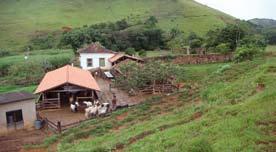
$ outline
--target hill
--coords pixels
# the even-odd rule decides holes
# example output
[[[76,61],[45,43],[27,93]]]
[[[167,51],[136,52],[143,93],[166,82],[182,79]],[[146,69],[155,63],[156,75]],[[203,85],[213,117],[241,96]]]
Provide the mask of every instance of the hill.
[[[178,77],[185,82],[186,87],[174,94],[154,97],[137,106],[113,112],[110,116],[89,121],[60,135],[55,135],[47,138],[43,144],[34,148],[45,148],[49,150],[66,151],[108,151],[182,151],[209,151],[219,152],[224,151],[273,151],[276,147],[275,143],[276,139],[275,132],[275,106],[276,94],[275,90],[276,86],[275,75],[276,68],[275,47],[268,47],[269,52],[266,57],[258,58],[254,60],[241,63],[223,63],[200,65],[178,65],[179,73]]]
[[[210,29],[215,27],[222,26],[227,22],[233,22],[234,18],[228,15],[198,3],[192,0],[132,0],[130,3],[130,0],[73,0],[69,1],[63,0],[49,0],[45,1],[29,0],[0,0],[0,48],[13,49],[21,49],[28,41],[31,37],[39,33],[44,33],[61,30],[64,27],[79,27],[85,25],[89,25],[102,22],[115,21],[125,18],[130,21],[136,22],[144,19],[152,15],[157,17],[159,21],[158,26],[165,30],[168,30],[174,27],[177,27],[187,33],[193,31],[199,34],[203,34]]]
[[[260,26],[264,28],[276,28],[276,20],[270,19],[261,19],[255,18],[257,19],[252,19],[248,21],[256,25]]]

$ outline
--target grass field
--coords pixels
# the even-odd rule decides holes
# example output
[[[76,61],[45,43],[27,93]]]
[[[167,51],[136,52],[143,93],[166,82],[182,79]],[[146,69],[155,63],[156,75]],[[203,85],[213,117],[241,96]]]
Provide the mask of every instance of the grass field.
[[[147,152],[154,151],[213,151],[217,152],[226,151],[273,151],[276,147],[275,125],[276,82],[275,73],[276,57],[268,56],[237,64],[229,63],[179,66],[180,72],[179,79],[183,81],[188,87],[183,88],[177,93],[167,96],[160,96],[154,97],[148,100],[143,104],[130,108],[117,111],[110,116],[105,118],[95,119],[83,124],[64,133],[62,135],[52,136],[46,139],[44,144],[34,147],[42,147],[50,149],[54,147],[59,151],[103,151],[117,150],[118,151],[143,151]],[[263,87],[258,87],[260,83]]]
[[[103,22],[114,21],[124,18],[126,18],[131,21],[145,20],[148,16],[153,15],[157,17],[159,21],[158,26],[162,27],[165,30],[169,30],[174,27],[180,28],[187,33],[193,31],[200,34],[204,34],[208,30],[218,26],[223,26],[225,22],[233,22],[233,18],[227,15],[197,3],[191,0],[134,0],[130,2],[127,0],[100,0],[73,0],[69,1],[63,0],[49,0],[45,1],[29,0],[2,0],[0,3],[0,47],[3,48],[20,50],[25,45],[32,35],[41,32],[45,32],[61,30],[62,26],[77,27]]]
[[[61,50],[54,49],[50,50],[37,50],[29,53],[28,61],[24,59],[24,54],[9,56],[0,58],[0,69],[4,71],[9,71],[9,68],[14,65],[26,64],[29,62],[41,63],[42,61],[46,61],[50,63],[52,66],[56,66],[58,67],[68,63],[74,58],[74,54],[72,50]],[[0,80],[0,93],[10,92],[17,91],[22,91],[33,92],[36,85],[29,85],[21,86],[13,85],[8,81],[10,77],[8,73],[7,75],[1,77]]]

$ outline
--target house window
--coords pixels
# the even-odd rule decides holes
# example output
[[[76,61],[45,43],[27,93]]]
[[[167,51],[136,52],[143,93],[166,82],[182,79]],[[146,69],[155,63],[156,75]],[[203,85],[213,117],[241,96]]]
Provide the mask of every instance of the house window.
[[[92,58],[87,58],[87,67],[92,67],[93,66],[93,62]]]
[[[105,67],[105,58],[101,58],[100,57],[99,62],[100,67]]]
[[[24,122],[23,123],[23,119],[22,110],[21,109],[19,110],[10,111],[6,112],[7,127],[9,128],[12,127],[18,128],[22,126]]]

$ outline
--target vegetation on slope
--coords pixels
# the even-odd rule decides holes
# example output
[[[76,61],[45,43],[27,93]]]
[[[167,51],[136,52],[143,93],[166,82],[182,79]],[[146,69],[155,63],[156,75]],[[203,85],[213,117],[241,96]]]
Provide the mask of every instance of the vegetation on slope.
[[[170,96],[156,97],[138,106],[127,109],[120,110],[115,112],[109,117],[92,120],[59,136],[54,136],[49,144],[45,143],[44,147],[51,146],[52,143],[58,143],[58,151],[85,151],[88,149],[92,151],[108,151],[112,150],[125,151],[223,151],[272,151],[275,147],[276,136],[275,135],[275,109],[276,91],[275,71],[276,58],[267,56],[252,61],[248,61],[241,63],[230,63],[199,65],[190,65],[178,66],[181,72],[177,75],[186,83],[186,87],[182,89],[177,93]]]
[[[271,28],[276,27],[276,20],[270,19],[260,19],[257,18],[249,20],[250,22],[259,26],[266,28]]]
[[[73,50],[64,50],[53,49],[49,50],[38,50],[33,52],[29,52],[27,61],[24,54],[8,56],[4,57],[0,57],[0,77],[1,75],[0,82],[1,86],[0,87],[0,93],[8,92],[13,91],[18,91],[25,90],[23,91],[33,92],[33,90],[43,76],[47,71],[55,69],[71,62],[72,58],[74,58]]]
[[[137,0],[129,2],[129,0],[73,0],[69,1],[61,0],[49,0],[45,1],[29,0],[2,0],[0,3],[0,47],[7,49],[16,49],[21,50],[33,36],[43,33],[47,33],[51,31],[60,31],[64,27],[80,27],[84,25],[90,25],[103,22],[113,22],[125,18],[130,21],[136,22],[140,20],[144,20],[150,16],[155,16],[160,20],[158,26],[166,30],[176,27],[187,33],[193,31],[202,34],[213,28],[223,26],[227,22],[233,22],[233,18],[225,14],[197,3],[191,0]]]

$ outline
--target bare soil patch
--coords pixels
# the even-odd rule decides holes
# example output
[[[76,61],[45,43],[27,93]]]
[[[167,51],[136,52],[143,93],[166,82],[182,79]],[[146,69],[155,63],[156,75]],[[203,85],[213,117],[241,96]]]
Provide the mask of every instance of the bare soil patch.
[[[126,112],[116,117],[117,120],[121,121],[125,119],[128,115],[128,112]]]
[[[62,125],[70,124],[76,122],[81,121],[79,120],[84,120],[86,119],[84,113],[85,112],[80,111],[76,113],[71,112],[70,108],[68,107],[64,107],[60,109],[46,110],[39,111],[39,113],[42,117],[46,117],[49,120],[55,123],[58,123],[56,122],[61,121]]]
[[[12,152],[25,151],[23,148],[24,145],[35,144],[41,144],[45,138],[51,134],[51,133],[45,131],[35,130],[34,129],[30,130],[22,129],[24,130],[19,130],[12,132],[10,132],[4,135],[0,135],[0,146],[1,144],[0,152]],[[43,151],[43,149],[37,149],[37,151]]]

